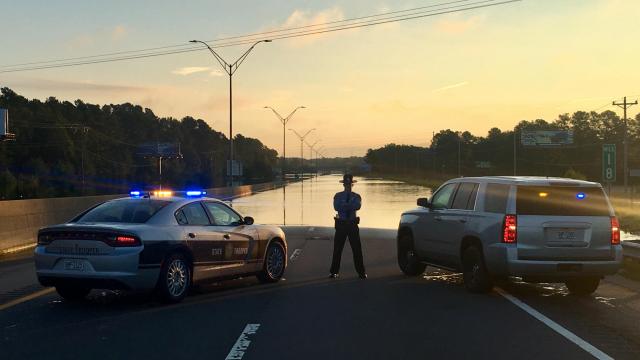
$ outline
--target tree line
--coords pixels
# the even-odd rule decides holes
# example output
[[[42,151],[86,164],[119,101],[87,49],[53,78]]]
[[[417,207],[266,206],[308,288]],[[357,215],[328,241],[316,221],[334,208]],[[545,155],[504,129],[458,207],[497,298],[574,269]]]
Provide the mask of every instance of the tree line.
[[[602,181],[602,144],[616,144],[617,183],[623,183],[623,159],[624,121],[614,111],[594,112],[578,111],[572,114],[563,114],[553,121],[539,119],[531,121],[523,120],[512,129],[503,131],[495,127],[490,129],[486,136],[474,136],[469,131],[458,132],[448,129],[440,131],[434,135],[430,147],[390,144],[380,148],[368,150],[364,160],[377,172],[395,174],[414,174],[418,176],[439,179],[454,177],[459,173],[463,176],[514,175],[514,147],[515,149],[515,174],[520,175],[557,176]],[[553,147],[540,147],[522,146],[520,139],[521,132],[529,130],[573,130],[573,145]],[[640,169],[640,113],[633,118],[627,120],[629,154],[629,169]],[[630,183],[638,183],[637,178],[630,177]]]
[[[158,117],[150,109],[128,103],[102,106],[77,100],[72,103],[51,97],[43,101],[36,99],[29,100],[8,88],[1,88],[0,107],[9,109],[9,124],[11,132],[16,134],[16,141],[0,143],[0,199],[34,198],[115,193],[127,192],[130,188],[157,185],[160,181],[157,160],[139,156],[139,145],[146,143],[179,143],[183,159],[164,159],[162,169],[162,185],[176,189],[189,187],[208,188],[224,185],[228,152],[228,138],[220,132],[213,130],[204,120],[187,117],[180,119]],[[245,183],[254,183],[273,180],[273,169],[277,161],[277,152],[267,147],[258,140],[237,134],[234,138],[235,158],[243,162]]]

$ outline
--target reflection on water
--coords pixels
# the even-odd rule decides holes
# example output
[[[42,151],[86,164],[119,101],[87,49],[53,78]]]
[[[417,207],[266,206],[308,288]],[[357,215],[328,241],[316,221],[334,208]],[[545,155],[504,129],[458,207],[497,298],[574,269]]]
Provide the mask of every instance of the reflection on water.
[[[332,203],[334,194],[342,190],[342,186],[339,182],[341,175],[327,175],[295,183],[283,188],[269,191],[233,200],[233,207],[245,215],[253,216],[257,223],[284,225],[304,225],[333,226],[333,218],[335,214]],[[417,198],[431,196],[431,189],[422,186],[412,185],[396,181],[371,178],[355,177],[358,182],[354,186],[354,191],[362,195],[362,208],[359,212],[362,227],[385,228],[397,228],[399,222],[400,214],[404,211],[415,207]],[[622,231],[621,240],[627,240],[640,239],[638,235]]]
[[[336,192],[342,191],[341,175],[327,175],[291,184],[284,188],[269,191],[233,200],[233,207],[244,215],[248,215],[254,217],[257,223],[285,225],[304,225],[333,226],[333,217],[336,213],[333,209],[333,197]],[[356,177],[357,182],[354,186],[353,190],[362,196],[362,208],[358,213],[361,218],[361,227],[390,228],[397,228],[401,213],[406,210],[415,207],[417,197],[429,197],[432,193],[429,188],[387,180]]]

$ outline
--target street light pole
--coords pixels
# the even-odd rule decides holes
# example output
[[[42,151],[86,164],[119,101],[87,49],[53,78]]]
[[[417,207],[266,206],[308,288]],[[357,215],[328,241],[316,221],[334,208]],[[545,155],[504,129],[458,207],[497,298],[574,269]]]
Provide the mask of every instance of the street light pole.
[[[313,144],[309,144],[307,141],[306,143],[310,150],[310,158],[312,166],[313,167],[315,166],[315,164],[313,160],[313,155],[314,147],[322,140],[318,139],[320,140],[316,140]],[[313,170],[313,168],[311,169]]]
[[[256,45],[263,42],[267,43],[273,40],[265,40],[257,41],[242,54],[235,62],[231,63],[227,62],[209,46],[206,42],[197,40],[190,40],[191,43],[200,43],[206,46],[206,47],[211,53],[229,76],[229,165],[230,169],[229,173],[230,185],[233,186],[234,170],[233,128],[232,105],[232,76],[243,62]]]
[[[282,165],[281,163],[282,169],[282,175],[283,181],[285,178],[286,156],[286,126],[298,109],[305,109],[305,106],[299,106],[294,109],[289,115],[283,118],[275,109],[269,106],[265,106],[264,108],[272,110],[272,111],[281,122],[283,125],[283,140]]]
[[[304,158],[303,149],[303,145],[305,138],[313,131],[317,129],[313,128],[307,131],[304,135],[300,135],[296,130],[290,128],[289,130],[295,133],[295,134],[300,140],[301,160],[300,158],[301,164],[301,181],[303,176],[302,170],[303,172],[303,164]]]

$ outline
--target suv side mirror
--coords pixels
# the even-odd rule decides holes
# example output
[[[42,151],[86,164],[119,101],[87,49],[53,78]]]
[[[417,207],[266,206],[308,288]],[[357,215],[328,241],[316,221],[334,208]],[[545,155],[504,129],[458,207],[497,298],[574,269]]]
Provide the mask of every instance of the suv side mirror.
[[[417,205],[421,207],[430,208],[431,208],[431,204],[428,198],[418,198],[417,201]]]
[[[245,218],[244,216],[244,222],[242,222],[246,225],[253,225],[254,223],[254,219],[251,217],[250,216],[246,216]]]

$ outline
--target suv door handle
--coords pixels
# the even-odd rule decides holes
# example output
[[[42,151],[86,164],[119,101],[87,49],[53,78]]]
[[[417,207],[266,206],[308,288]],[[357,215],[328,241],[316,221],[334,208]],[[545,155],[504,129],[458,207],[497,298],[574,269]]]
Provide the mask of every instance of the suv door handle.
[[[193,238],[192,239],[196,237],[196,234],[194,233],[188,233],[189,238]]]
[[[442,217],[440,216],[436,216],[435,215],[434,220],[439,221],[443,220],[442,219]]]
[[[461,223],[465,223],[468,221],[465,219],[459,219],[458,221]]]
[[[230,235],[228,234],[224,234],[223,237],[224,239],[229,240],[230,239]]]

